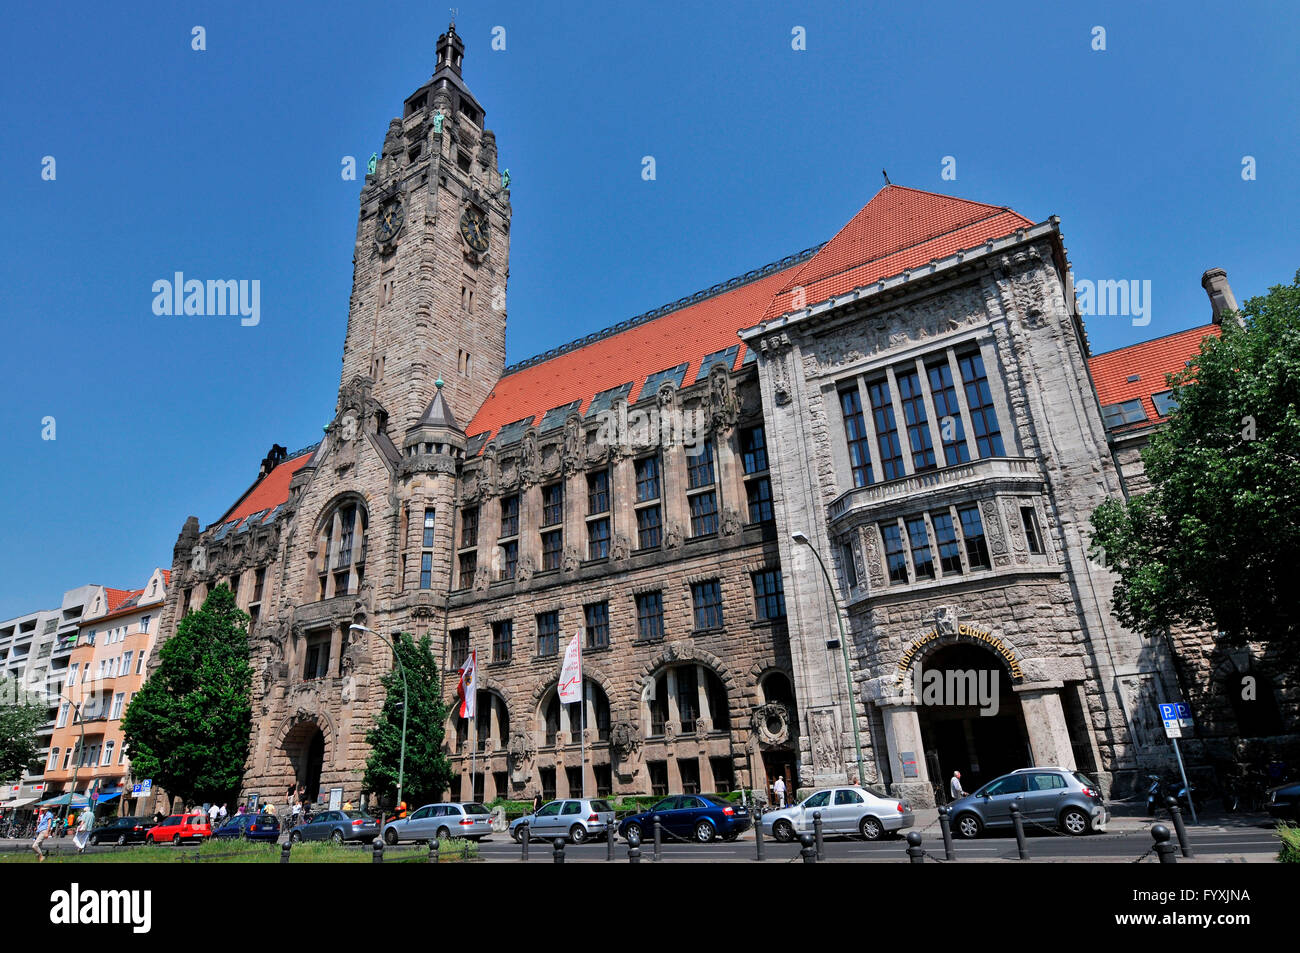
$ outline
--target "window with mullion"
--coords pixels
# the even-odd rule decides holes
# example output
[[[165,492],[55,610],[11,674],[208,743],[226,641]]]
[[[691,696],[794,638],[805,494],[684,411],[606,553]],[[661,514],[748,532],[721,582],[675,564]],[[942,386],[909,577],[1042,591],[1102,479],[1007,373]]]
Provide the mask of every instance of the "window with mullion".
[[[609,643],[609,618],[607,601],[584,605],[584,618],[587,636],[587,648],[592,649],[608,647]]]
[[[642,640],[649,640],[661,638],[664,634],[662,592],[657,591],[637,594],[635,598],[637,611],[638,625],[638,638]]]
[[[588,515],[598,515],[609,511],[609,471],[599,471],[588,475],[587,479],[588,491]]]
[[[968,562],[971,569],[987,569],[991,566],[981,518],[977,507],[971,506],[958,509]]]
[[[518,494],[506,497],[501,500],[501,527],[500,538],[517,536],[519,531],[519,497]]]
[[[542,571],[555,570],[561,569],[562,557],[562,530],[553,530],[541,534],[542,550]]]
[[[747,481],[745,485],[747,498],[749,519],[750,524],[772,521],[774,517],[770,479],[765,476]]]
[[[512,620],[503,620],[492,623],[493,636],[492,651],[492,661],[497,662],[509,661],[512,656]]]
[[[656,455],[636,460],[634,466],[636,489],[636,502],[643,502],[660,499],[660,472],[659,459]]]
[[[905,519],[912,559],[912,563],[917,579],[934,579],[936,574],[926,525],[923,517],[918,516]]]
[[[609,558],[610,525],[608,517],[602,517],[597,519],[589,520],[587,524],[589,541],[588,546],[588,559],[594,560]]]
[[[715,534],[718,529],[718,516],[716,492],[711,490],[690,496],[689,501],[691,517],[691,537],[697,537]]]
[[[882,469],[882,479],[891,480],[903,477],[905,472],[901,447],[888,381],[879,380],[868,387]]]
[[[856,487],[867,486],[874,482],[868,436],[859,392],[856,386],[839,392],[853,481]]]
[[[450,633],[451,649],[451,669],[459,669],[469,656],[469,628],[456,629]]]
[[[947,511],[931,513],[931,523],[934,529],[938,547],[940,567],[944,576],[961,574],[962,570],[959,547],[952,518]]]
[[[426,552],[421,554],[421,566],[420,589],[431,589],[432,557],[432,553]]]
[[[558,612],[551,611],[536,615],[537,633],[537,653],[541,658],[558,655],[558,635],[559,631],[558,618]]]
[[[426,508],[424,512],[422,545],[426,548],[431,548],[434,544],[435,520],[435,508]]]
[[[510,580],[515,578],[518,560],[518,544],[516,540],[500,544],[502,566],[499,579],[504,580]]]
[[[765,430],[763,426],[756,426],[742,431],[740,444],[741,448],[743,469],[746,475],[764,472],[769,469],[765,436]]]
[[[890,585],[906,584],[909,580],[907,565],[907,561],[900,529],[896,522],[891,522],[880,525],[885,551]]]
[[[946,360],[927,366],[934,412],[939,425],[941,441],[947,465],[954,465],[970,461],[970,457],[960,407],[949,364]]]
[[[660,545],[662,537],[662,530],[661,511],[658,505],[639,508],[636,512],[638,531],[638,549],[654,549]]]
[[[757,618],[761,620],[774,620],[784,618],[786,613],[781,570],[766,570],[752,574],[756,605]]]
[[[706,438],[695,454],[687,453],[687,467],[688,489],[696,489],[713,485],[715,481],[714,464],[714,447],[712,438]]]
[[[543,488],[542,492],[543,512],[542,526],[552,526],[560,524],[563,519],[563,488],[561,483],[555,483]]]
[[[914,471],[918,472],[935,468],[937,464],[925,407],[924,396],[919,376],[914,370],[896,374],[897,384],[911,451]]]
[[[461,590],[471,588],[474,584],[477,567],[477,551],[473,550],[459,555],[459,581]]]
[[[1004,448],[996,412],[981,355],[976,352],[958,357],[958,361],[963,380],[967,403],[971,415],[978,453],[981,458],[1005,455]]]
[[[463,508],[461,512],[462,528],[460,544],[462,548],[477,546],[477,539],[479,519],[479,510],[477,506]]]
[[[719,580],[712,580],[705,582],[692,584],[695,629],[700,630],[714,629],[723,627],[722,602]]]

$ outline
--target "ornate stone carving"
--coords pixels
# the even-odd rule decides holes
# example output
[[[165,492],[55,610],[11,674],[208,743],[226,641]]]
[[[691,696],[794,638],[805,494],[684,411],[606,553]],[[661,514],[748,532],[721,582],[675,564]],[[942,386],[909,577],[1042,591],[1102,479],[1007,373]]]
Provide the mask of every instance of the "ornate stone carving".
[[[482,452],[482,462],[479,474],[479,480],[484,496],[494,496],[498,491],[499,469],[498,465],[497,450],[494,443],[489,443]]]
[[[868,576],[872,589],[876,590],[884,586],[884,574],[879,541],[877,531],[874,526],[866,529],[863,535],[865,540],[866,557]]]
[[[611,550],[611,556],[614,561],[622,561],[629,558],[631,550],[629,538],[620,535],[616,537],[614,544]]]
[[[730,372],[726,365],[718,363],[711,366],[708,377],[709,388],[708,409],[708,420],[710,428],[715,432],[724,432],[734,427],[739,415],[739,405],[731,385]]]
[[[791,739],[790,710],[782,703],[770,703],[756,707],[751,716],[751,726],[761,745],[770,747],[787,745]]]
[[[676,524],[670,524],[664,536],[664,548],[667,550],[674,550],[680,547],[683,541],[682,534],[679,528]]]
[[[529,732],[515,731],[511,735],[507,750],[507,754],[511,770],[517,772],[522,771],[535,755],[536,750]]]
[[[695,646],[693,640],[677,640],[667,643],[664,653],[666,661],[689,660],[696,658]]]
[[[580,555],[577,550],[570,548],[566,548],[563,560],[562,567],[564,572],[574,572],[579,568],[581,561]]]
[[[733,537],[740,534],[743,528],[738,512],[733,508],[727,506],[725,517],[722,524],[722,532],[724,536]]]
[[[934,628],[942,635],[956,636],[958,626],[958,615],[956,606],[941,606],[934,611]]]
[[[577,414],[570,414],[565,423],[562,457],[562,465],[564,473],[569,474],[577,472],[582,466],[585,454],[581,422]]]
[[[812,744],[815,768],[818,774],[833,773],[840,767],[838,753],[839,747],[836,736],[834,711],[825,709],[811,713]]]
[[[778,379],[774,382],[773,389],[775,401],[777,405],[784,406],[790,404],[792,400],[789,384],[785,379]]]
[[[980,507],[985,533],[988,538],[990,550],[994,556],[995,565],[1006,565],[1008,562],[1006,541],[1003,533],[996,503],[994,500],[982,500]]]
[[[541,474],[541,465],[535,430],[529,428],[522,437],[519,462],[519,478],[525,487],[537,483]]]
[[[611,726],[610,737],[610,746],[620,760],[627,760],[638,750],[642,743],[642,739],[639,726],[627,721],[620,721]]]

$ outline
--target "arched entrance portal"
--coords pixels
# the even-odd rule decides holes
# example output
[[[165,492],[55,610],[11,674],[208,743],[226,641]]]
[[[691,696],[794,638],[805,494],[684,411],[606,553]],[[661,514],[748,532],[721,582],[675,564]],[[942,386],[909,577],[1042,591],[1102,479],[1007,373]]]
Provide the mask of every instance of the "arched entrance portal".
[[[325,739],[318,725],[312,722],[298,724],[285,738],[282,746],[293,767],[295,783],[302,786],[304,796],[311,802],[315,802],[319,796],[321,776],[325,755]]]
[[[915,664],[920,673],[917,711],[928,770],[932,783],[943,792],[937,803],[948,803],[948,783],[954,771],[961,771],[963,787],[968,793],[999,775],[1034,764],[1022,707],[1006,669],[988,650],[975,645],[959,644],[943,646]]]

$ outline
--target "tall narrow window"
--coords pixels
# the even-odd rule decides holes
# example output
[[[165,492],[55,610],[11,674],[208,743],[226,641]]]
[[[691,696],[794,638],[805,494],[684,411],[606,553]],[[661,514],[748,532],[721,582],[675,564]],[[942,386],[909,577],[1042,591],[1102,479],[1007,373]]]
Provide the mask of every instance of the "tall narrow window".
[[[692,665],[678,666],[673,671],[677,685],[678,714],[682,732],[691,733],[695,731],[699,713],[699,700],[696,668]]]
[[[691,524],[691,537],[697,537],[715,534],[718,529],[718,511],[716,490],[712,489],[715,483],[714,446],[712,438],[706,438],[698,449],[699,453],[687,454],[687,472],[688,502]]]
[[[978,451],[980,458],[1005,455],[999,424],[981,355],[976,351],[958,358]]]
[[[492,662],[508,662],[512,656],[512,620],[503,620],[492,623],[493,636],[492,651]]]
[[[476,549],[460,554],[458,558],[459,570],[459,588],[463,590],[474,587],[477,570],[477,554]]]
[[[450,632],[451,654],[451,669],[458,669],[462,666],[469,655],[469,628],[456,629]]]
[[[561,569],[563,555],[562,548],[562,530],[557,530],[541,533],[542,551],[542,571],[549,571]]]
[[[981,519],[978,508],[973,505],[958,509],[968,562],[971,569],[990,569],[990,560]]]
[[[432,580],[432,553],[426,552],[421,554],[421,565],[420,588],[426,590],[431,588]]]
[[[609,643],[609,619],[607,602],[590,603],[584,606],[584,617],[587,639],[587,648],[593,649],[607,647]]]
[[[661,638],[664,634],[662,592],[655,592],[641,593],[636,596],[636,602],[638,621],[638,639],[647,640]]]
[[[563,519],[563,486],[559,482],[542,488],[543,512],[542,526],[552,526],[560,524]]]
[[[638,503],[658,499],[660,495],[660,482],[659,459],[656,455],[635,461],[636,499]]]
[[[746,476],[745,483],[749,520],[751,524],[770,521],[774,519],[770,478],[767,474],[769,467],[764,427],[757,426],[741,431],[740,443],[743,469]]]
[[[840,554],[846,582],[849,588],[856,587],[859,583],[859,578],[853,548],[850,542],[840,543]]]
[[[519,529],[519,497],[518,494],[506,497],[501,500],[501,527],[500,538],[517,537]]]
[[[927,366],[935,417],[938,423],[946,464],[950,466],[970,461],[963,422],[950,367],[947,360]]]
[[[426,508],[424,512],[422,546],[425,548],[432,548],[434,544],[435,520],[435,508]]]
[[[608,517],[601,517],[587,522],[589,540],[588,553],[588,560],[606,559],[609,555],[610,529]]]
[[[914,471],[919,472],[932,469],[937,466],[919,375],[914,371],[896,374],[900,401],[902,406]]]
[[[854,485],[858,487],[866,486],[874,482],[867,432],[859,391],[856,386],[839,392]]]
[[[503,581],[515,579],[518,561],[518,541],[511,541],[502,543],[500,547],[501,565],[499,572],[499,580]]]
[[[537,635],[537,654],[542,657],[555,656],[558,652],[558,635],[559,631],[558,612],[551,611],[536,615]]]
[[[125,696],[125,692],[119,692],[114,695],[111,711],[110,718],[115,720],[121,718]]]
[[[701,630],[719,628],[723,627],[722,604],[719,580],[711,580],[707,582],[692,584],[695,628]]]
[[[905,476],[901,447],[889,387],[887,380],[880,380],[868,386],[882,468],[882,480],[892,480]]]
[[[479,509],[476,505],[472,507],[466,507],[461,510],[461,548],[465,548],[477,546],[477,541],[479,518]]]
[[[907,562],[899,526],[894,522],[881,524],[881,532],[884,545],[890,585],[903,584],[908,582]]]
[[[917,579],[935,579],[935,569],[924,517],[918,516],[905,519],[912,559],[912,563]]]
[[[781,570],[765,570],[752,574],[756,607],[756,617],[761,620],[775,620],[785,618],[786,613]]]
[[[931,523],[934,529],[938,545],[940,566],[944,576],[962,574],[962,569],[959,548],[952,518],[947,511],[931,513]]]
[[[1030,505],[1020,507],[1021,518],[1025,528],[1026,538],[1028,549],[1031,554],[1040,555],[1044,552],[1041,535],[1034,507]]]
[[[603,470],[587,475],[588,493],[588,514],[593,516],[603,514],[609,511],[609,474],[608,470]]]
[[[636,510],[638,529],[638,549],[650,549],[657,548],[660,544],[662,531],[659,505],[653,505]]]

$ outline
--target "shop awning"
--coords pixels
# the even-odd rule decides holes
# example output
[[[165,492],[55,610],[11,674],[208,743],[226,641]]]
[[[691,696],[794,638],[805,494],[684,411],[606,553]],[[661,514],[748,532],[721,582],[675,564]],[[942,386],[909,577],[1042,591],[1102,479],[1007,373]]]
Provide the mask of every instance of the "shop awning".
[[[23,798],[7,802],[0,803],[0,810],[22,808],[33,804],[37,801],[34,795],[33,797]]]
[[[96,803],[101,803],[120,797],[122,793],[121,789],[120,789],[109,792],[100,793],[97,798]]]
[[[39,806],[61,806],[84,807],[89,803],[84,795],[78,795],[74,797],[71,793],[66,793],[57,797],[39,802]]]

